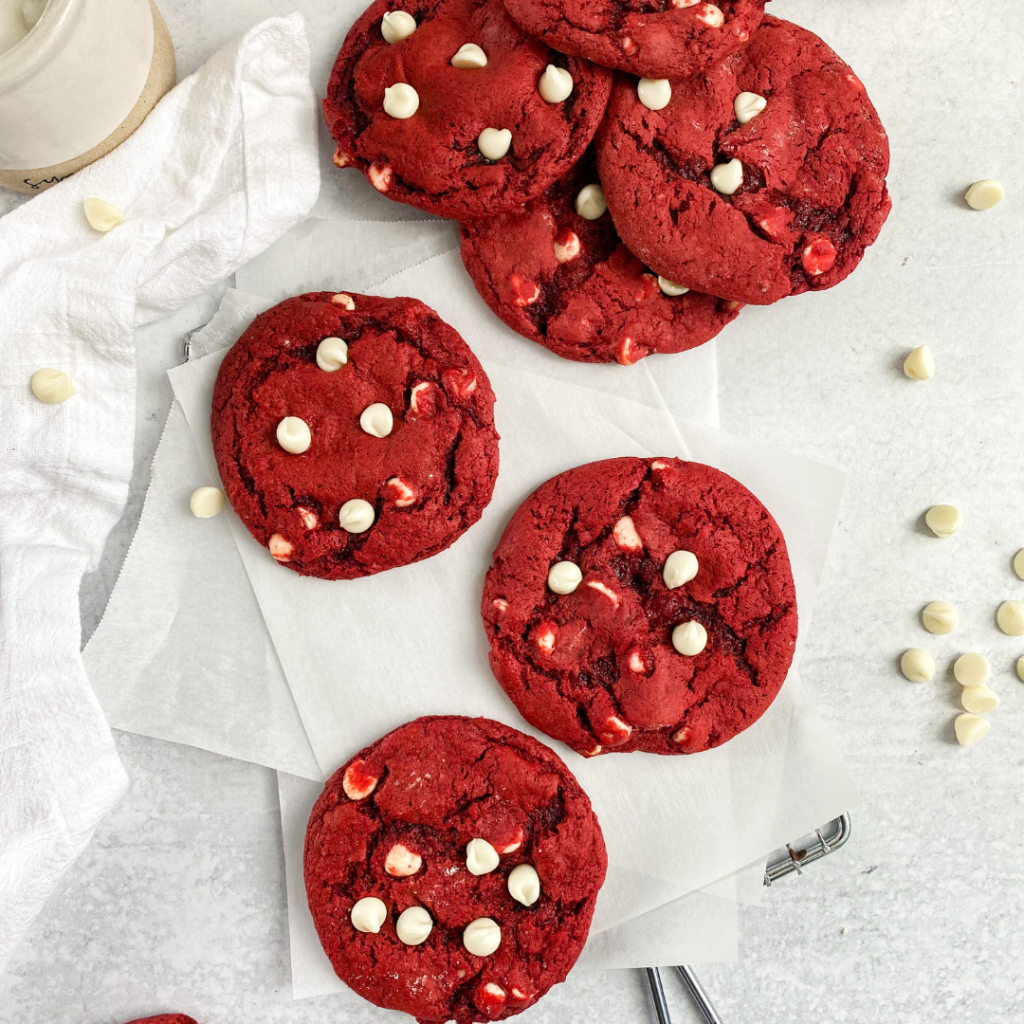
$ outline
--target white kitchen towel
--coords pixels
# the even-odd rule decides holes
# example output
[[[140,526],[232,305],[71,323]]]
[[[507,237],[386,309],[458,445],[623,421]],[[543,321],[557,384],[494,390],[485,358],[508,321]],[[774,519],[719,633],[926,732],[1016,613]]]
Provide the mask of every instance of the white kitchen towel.
[[[310,52],[301,15],[267,20],[224,49],[164,98],[136,134],[105,158],[0,220],[0,636],[0,970],[63,872],[88,842],[97,823],[128,785],[106,723],[88,684],[80,655],[79,586],[83,573],[97,563],[105,538],[124,506],[132,465],[135,387],[133,329],[174,309],[258,254],[310,210],[319,192],[315,100],[309,84]],[[28,380],[42,366],[67,371],[77,387],[77,394],[61,405],[46,405],[32,397]],[[83,200],[100,197],[123,209],[125,222],[105,236],[91,229],[84,216]]]

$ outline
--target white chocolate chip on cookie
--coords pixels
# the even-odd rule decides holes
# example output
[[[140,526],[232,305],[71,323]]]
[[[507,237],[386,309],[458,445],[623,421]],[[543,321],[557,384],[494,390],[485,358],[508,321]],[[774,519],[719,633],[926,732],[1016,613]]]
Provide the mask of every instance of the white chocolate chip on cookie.
[[[360,801],[368,797],[377,786],[378,778],[369,774],[365,769],[365,762],[361,760],[356,760],[345,770],[342,781],[343,790],[352,801]]]
[[[325,372],[335,372],[348,363],[348,345],[343,339],[335,337],[323,338],[317,347],[316,360],[318,367]]]
[[[698,622],[692,620],[676,626],[672,632],[672,643],[677,652],[686,656],[695,656],[699,654],[705,649],[707,642],[707,633],[704,626]]]
[[[660,290],[667,296],[679,296],[687,293],[690,289],[684,286],[679,285],[659,275],[657,280]]]
[[[483,130],[478,137],[477,142],[478,148],[482,155],[488,159],[497,161],[505,157],[511,147],[512,135],[511,130],[488,127]]]
[[[667,106],[671,99],[672,93],[671,84],[668,79],[657,79],[641,78],[637,85],[637,95],[642,105],[653,111],[658,111]]]
[[[740,188],[743,182],[743,164],[739,159],[733,158],[727,162],[716,165],[710,172],[711,185],[721,194],[731,196]]]
[[[510,894],[515,900],[525,906],[532,906],[539,898],[541,891],[541,883],[537,872],[533,865],[524,863],[516,867],[509,873],[507,886]]]
[[[398,843],[392,846],[385,859],[384,867],[387,874],[393,877],[408,877],[417,873],[422,865],[422,858],[403,844]]]
[[[473,955],[482,957],[491,955],[497,950],[501,942],[501,931],[499,925],[492,918],[478,918],[467,925],[463,932],[463,944],[467,951]]]
[[[386,919],[387,909],[383,901],[376,897],[364,897],[354,904],[350,913],[350,919],[353,926],[359,932],[377,934]]]
[[[581,189],[575,200],[575,209],[578,215],[588,220],[597,220],[607,211],[607,204],[602,186],[598,184],[588,184]]]
[[[339,523],[343,529],[350,533],[359,534],[366,532],[373,524],[375,516],[374,508],[371,504],[363,499],[356,498],[345,502],[339,510]]]
[[[397,43],[413,34],[417,27],[416,22],[412,15],[404,11],[386,12],[381,21],[381,34],[389,45]]]
[[[553,104],[564,101],[571,94],[574,84],[571,74],[567,70],[548,64],[538,83],[538,91],[545,102]]]
[[[635,553],[643,550],[643,543],[635,527],[633,519],[628,515],[620,518],[616,523],[613,529],[613,537],[618,547],[627,552]]]
[[[311,444],[311,432],[309,426],[299,417],[289,416],[282,419],[278,425],[276,433],[277,441],[281,448],[292,454],[301,454],[308,450]]]
[[[488,62],[487,56],[481,47],[474,43],[466,43],[461,46],[451,60],[451,66],[461,69],[480,69],[486,67]]]
[[[734,98],[734,110],[737,121],[743,126],[752,120],[765,109],[767,102],[766,98],[756,93],[750,92],[742,92]]]
[[[385,438],[391,434],[393,427],[393,416],[389,407],[383,403],[373,403],[363,410],[360,416],[360,427],[365,433],[378,438]]]
[[[561,595],[567,595],[575,592],[582,580],[582,572],[576,564],[570,561],[560,561],[551,566],[547,578],[547,585],[555,593]]]
[[[680,549],[669,555],[665,562],[663,569],[663,581],[668,589],[675,589],[694,579],[699,570],[699,564],[697,558],[692,552]]]
[[[474,838],[466,846],[466,868],[473,876],[480,876],[494,871],[499,865],[500,860],[498,853],[490,843],[481,838]]]
[[[414,906],[406,909],[399,917],[396,923],[396,932],[400,941],[406,945],[413,946],[422,944],[429,936],[433,927],[433,922],[428,911],[421,906]]]
[[[396,119],[407,119],[413,116],[419,108],[419,95],[412,86],[405,83],[398,83],[384,89],[383,109],[390,116]]]

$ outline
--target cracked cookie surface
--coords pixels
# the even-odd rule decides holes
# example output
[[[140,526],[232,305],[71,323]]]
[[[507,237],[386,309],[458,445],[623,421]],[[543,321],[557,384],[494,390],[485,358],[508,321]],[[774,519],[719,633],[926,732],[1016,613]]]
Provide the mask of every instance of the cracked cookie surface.
[[[607,862],[601,831],[588,799],[566,766],[551,750],[517,730],[484,718],[425,717],[400,727],[356,755],[328,781],[310,816],[303,861],[308,902],[321,941],[339,977],[359,994],[379,1006],[404,1011],[423,1021],[482,1021],[508,1018],[534,1004],[553,984],[563,981],[583,948]],[[500,944],[488,956],[469,953],[462,938],[467,925],[485,917],[500,927]],[[397,934],[398,917],[415,907],[430,914],[430,932],[419,945],[406,945]],[[510,894],[509,875],[524,864],[534,867],[541,891],[532,904],[525,905]],[[352,922],[353,907],[368,896],[381,901],[378,932],[358,931]],[[475,875],[467,868],[467,845],[483,839],[497,855],[493,869]]]
[[[215,385],[211,423],[214,451],[226,496],[245,526],[282,564],[302,574],[335,579],[362,577],[428,557],[448,547],[478,519],[489,501],[498,471],[498,439],[493,420],[494,397],[486,373],[459,334],[419,300],[324,292],[290,298],[257,317],[224,358]],[[309,427],[309,449],[294,455],[280,445],[275,432],[284,417],[298,417]],[[355,498],[370,504],[373,523],[362,533],[347,532],[339,523],[340,508]],[[386,437],[373,436],[359,424],[364,409],[379,403],[389,409],[394,425]],[[330,373],[318,366],[317,350],[325,338],[341,339],[347,347],[347,361]]]
[[[737,481],[712,467],[676,459],[621,458],[579,466],[546,482],[518,508],[504,531],[485,581],[482,609],[494,675],[528,722],[585,755],[638,750],[664,754],[691,754],[720,745],[755,722],[776,697],[791,664],[798,629],[795,589],[786,546],[777,524],[757,498]],[[674,628],[692,621],[706,631],[706,645],[695,655],[681,654],[673,644]],[[670,589],[664,576],[667,559],[679,550],[695,557],[698,568],[692,577]],[[550,567],[565,560],[579,567],[578,586],[570,593],[554,593],[547,583]]]
[[[640,102],[635,81],[618,75],[597,144],[598,166],[611,214],[626,245],[657,272],[686,287],[746,303],[769,304],[789,295],[832,287],[851,274],[877,236],[892,206],[885,183],[889,160],[888,139],[861,81],[835,53],[813,33],[780,19],[766,17],[745,48],[684,83],[672,82],[671,98],[663,110],[651,111]],[[711,169],[736,159],[742,164],[742,181],[730,196],[712,186]],[[766,99],[765,108],[741,125],[733,106],[742,92]]]
[[[696,292],[675,296],[663,294],[656,277],[621,242],[608,212],[591,221],[577,214],[574,201],[582,188],[599,182],[591,149],[581,161],[521,212],[461,223],[461,253],[464,264],[486,304],[512,329],[565,358],[588,362],[617,362],[627,366],[652,353],[673,353],[693,348],[711,339],[738,315],[739,305]]]
[[[390,46],[381,35],[381,16],[395,8],[385,0],[379,0],[367,9],[350,31],[335,64],[323,105],[327,125],[338,147],[335,164],[357,167],[383,195],[436,214],[457,219],[491,215],[514,209],[541,192],[580,157],[596,131],[606,106],[612,80],[609,72],[576,58],[568,58],[524,33],[507,14],[501,0],[414,0],[400,8],[416,19],[416,31]],[[549,63],[569,71],[574,82],[571,94],[559,103],[547,103],[538,92],[538,81]],[[402,82],[414,87],[420,104],[413,116],[402,119],[389,116],[383,109],[384,89]],[[485,158],[477,146],[478,136],[487,128],[511,131],[511,149],[499,160]],[[452,68],[451,58],[467,42],[483,49],[488,64],[481,68]]]

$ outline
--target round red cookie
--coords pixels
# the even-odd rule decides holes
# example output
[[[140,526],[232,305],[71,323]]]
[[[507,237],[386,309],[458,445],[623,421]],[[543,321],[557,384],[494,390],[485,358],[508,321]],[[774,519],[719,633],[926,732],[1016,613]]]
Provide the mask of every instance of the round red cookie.
[[[358,753],[330,779],[312,811],[306,836],[304,861],[307,898],[320,940],[340,979],[377,1006],[404,1011],[424,1022],[505,1020],[535,1003],[553,985],[564,980],[584,946],[607,862],[602,834],[589,800],[563,762],[548,748],[513,728],[482,718],[426,717],[404,725]],[[500,928],[500,940],[492,952],[469,952],[465,944],[468,925],[484,918]],[[406,912],[420,916],[429,933],[420,944],[410,945],[399,938],[399,918]],[[518,878],[532,872],[540,891],[529,905],[512,896]],[[488,843],[492,860],[469,871],[469,846]],[[361,900],[379,900],[375,919],[360,919]]]
[[[718,746],[754,723],[777,696],[792,660],[797,633],[795,590],[784,538],[774,520],[757,498],[733,478],[709,466],[673,459],[619,458],[580,466],[547,481],[520,506],[504,531],[485,581],[482,607],[493,673],[528,722],[585,755],[640,750],[662,754],[689,754]],[[548,572],[562,561],[577,566],[576,584],[552,590]],[[674,641],[677,628],[698,634],[697,645],[681,653]],[[679,571],[668,586],[665,563]]]
[[[598,141],[598,167],[612,215],[625,244],[659,273],[693,289],[748,303],[769,304],[791,294],[832,287],[851,273],[878,235],[892,205],[884,182],[889,162],[888,139],[861,81],[817,35],[790,23],[768,16],[745,48],[685,83],[671,82],[671,98],[662,110],[649,110],[639,99],[636,80],[618,77]],[[737,118],[736,101],[744,92],[767,101],[762,111],[742,125]],[[723,188],[739,187],[729,196],[712,186],[713,168]],[[729,183],[730,171],[742,172]]]
[[[301,574],[337,580],[366,576],[432,556],[448,547],[477,520],[490,499],[498,469],[498,438],[493,421],[494,396],[485,372],[460,335],[419,300],[324,292],[290,298],[257,317],[224,358],[215,384],[211,425],[214,452],[228,501],[255,538],[281,563]],[[306,423],[308,447],[300,453],[285,449],[278,439],[281,423]],[[363,428],[364,414],[371,418],[376,434]]]
[[[576,213],[575,200],[585,186],[600,186],[591,149],[582,160],[521,212],[461,224],[461,257],[476,287],[491,309],[512,329],[565,358],[588,362],[614,362],[629,365],[650,354],[679,352],[701,345],[719,333],[738,313],[740,304],[694,292],[674,296],[664,293],[656,275],[650,272],[621,242],[608,212],[589,220]]]
[[[198,1024],[193,1018],[183,1014],[164,1014],[128,1022],[128,1024]]]
[[[629,3],[610,0],[504,0],[510,15],[522,28],[562,52],[585,58],[603,66],[615,68],[647,78],[686,78],[733,53],[744,44],[762,20],[766,0],[719,0],[715,4],[697,0],[633,0]]]
[[[337,144],[336,165],[358,167],[379,192],[437,215],[460,219],[491,215],[512,210],[543,191],[581,156],[595,133],[605,110],[611,85],[611,73],[579,59],[568,58],[526,35],[510,18],[500,0],[410,0],[398,8],[388,0],[376,0],[352,26],[334,67],[323,106],[326,122]],[[547,103],[538,92],[538,82],[549,64],[568,71],[574,83],[570,95],[560,102]],[[404,82],[418,94],[419,107],[410,117],[394,118],[384,111],[385,89]],[[391,45],[382,37],[382,15],[399,10],[413,17],[417,27],[411,35]],[[485,129],[511,131],[511,146],[505,156],[490,160],[478,148],[478,138]],[[486,67],[452,67],[451,59],[467,43],[484,50]]]

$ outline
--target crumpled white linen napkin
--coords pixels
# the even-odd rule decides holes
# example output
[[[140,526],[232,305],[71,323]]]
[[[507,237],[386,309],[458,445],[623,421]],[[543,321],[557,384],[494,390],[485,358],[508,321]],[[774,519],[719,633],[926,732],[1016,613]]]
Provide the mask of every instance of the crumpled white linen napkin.
[[[128,786],[106,722],[88,683],[80,657],[79,585],[84,572],[96,565],[106,537],[124,506],[132,465],[135,387],[134,328],[162,316],[237,270],[308,213],[319,193],[315,99],[309,84],[310,51],[301,15],[268,19],[216,54],[204,67],[168,94],[134,135],[107,157],[0,220],[0,730],[0,970],[65,869],[87,844],[97,823]],[[78,394],[59,406],[34,399],[28,380],[42,366],[67,371]],[[125,222],[105,236],[94,231],[84,218],[83,201],[90,196],[111,201],[124,210]]]

